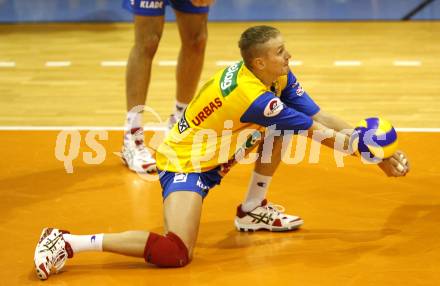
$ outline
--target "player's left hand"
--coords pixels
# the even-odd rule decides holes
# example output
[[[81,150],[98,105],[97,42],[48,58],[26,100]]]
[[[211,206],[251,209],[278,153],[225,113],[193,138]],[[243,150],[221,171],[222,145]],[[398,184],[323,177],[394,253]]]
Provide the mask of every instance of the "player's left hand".
[[[197,7],[203,7],[210,6],[216,1],[214,0],[191,0],[192,4]]]
[[[409,160],[403,152],[398,150],[394,153],[392,157],[385,159],[381,162],[378,165],[387,176],[392,177],[392,176],[397,177],[404,176],[409,172],[410,168]]]

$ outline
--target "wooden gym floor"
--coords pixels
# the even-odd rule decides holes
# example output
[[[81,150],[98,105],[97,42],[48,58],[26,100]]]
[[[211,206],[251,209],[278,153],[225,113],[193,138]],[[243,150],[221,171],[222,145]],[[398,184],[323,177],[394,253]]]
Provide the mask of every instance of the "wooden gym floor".
[[[291,166],[283,164],[274,178],[269,195],[271,201],[284,205],[289,213],[301,215],[306,222],[302,230],[286,233],[239,233],[232,227],[235,210],[245,193],[252,166],[237,165],[218,188],[213,189],[205,202],[200,232],[194,260],[189,266],[181,269],[159,269],[146,265],[142,260],[110,254],[83,253],[68,261],[64,272],[40,283],[33,272],[33,251],[42,228],[46,226],[60,227],[78,234],[121,231],[129,229],[147,229],[159,232],[163,229],[160,187],[158,181],[148,181],[126,170],[114,152],[120,151],[122,131],[105,131],[99,142],[105,148],[97,153],[85,143],[87,130],[80,132],[81,144],[72,163],[73,173],[67,173],[63,162],[56,158],[57,130],[35,130],[34,126],[96,126],[120,127],[124,120],[124,67],[118,65],[126,59],[132,38],[131,24],[82,25],[78,24],[0,25],[0,144],[1,150],[0,175],[0,273],[3,279],[0,285],[48,284],[53,285],[157,285],[161,283],[173,285],[235,285],[242,282],[257,285],[439,285],[440,231],[438,225],[440,218],[440,154],[436,150],[439,140],[440,112],[440,22],[330,23],[272,23],[283,32],[294,61],[292,68],[306,89],[324,109],[340,115],[353,124],[365,117],[378,115],[388,119],[397,127],[405,129],[399,133],[400,147],[409,155],[412,171],[404,178],[387,178],[374,166],[365,165],[355,158],[345,158],[345,167],[337,168],[331,150],[323,149],[318,164],[308,163],[308,154],[302,163]],[[148,102],[164,121],[172,108],[174,88],[174,61],[178,50],[176,26],[168,23],[156,59]],[[219,61],[231,61],[238,58],[236,43],[241,30],[255,23],[210,23],[210,38],[202,81],[220,67]],[[101,154],[103,161],[94,165],[85,162],[84,153]],[[116,66],[108,67],[102,63],[111,61]]]

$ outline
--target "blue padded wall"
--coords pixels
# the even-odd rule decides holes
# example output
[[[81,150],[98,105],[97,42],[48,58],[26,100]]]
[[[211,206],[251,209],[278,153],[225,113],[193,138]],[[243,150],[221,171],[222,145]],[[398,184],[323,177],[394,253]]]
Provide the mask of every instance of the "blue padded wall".
[[[210,21],[248,21],[271,20],[398,20],[419,4],[423,0],[217,0],[216,4],[211,8]],[[122,9],[120,0],[0,0],[0,22],[66,22],[89,21],[131,21],[131,15],[126,11]],[[440,19],[440,1],[435,1],[414,17],[414,19],[424,20],[429,19]],[[167,8],[167,20],[175,20],[171,9]]]

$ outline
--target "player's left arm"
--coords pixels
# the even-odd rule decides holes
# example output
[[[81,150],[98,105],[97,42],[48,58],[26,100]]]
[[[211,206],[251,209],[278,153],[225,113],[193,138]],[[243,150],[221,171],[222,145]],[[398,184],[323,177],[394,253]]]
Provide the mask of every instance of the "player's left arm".
[[[383,160],[377,164],[380,169],[389,177],[396,177],[405,176],[409,172],[410,168],[409,160],[406,155],[402,151],[398,150],[390,157]],[[335,133],[332,137],[324,139],[322,142],[325,145],[329,147],[335,146],[335,140],[336,136],[346,136],[343,150],[347,150],[351,140],[350,139],[351,134],[344,133],[338,132],[334,129],[329,127],[314,120],[312,125],[310,129],[312,131],[319,131],[330,130]],[[357,155],[356,153],[352,155]]]
[[[354,128],[348,123],[339,117],[322,110],[319,111],[319,112],[312,116],[312,119],[324,125],[329,128],[337,131],[340,132],[344,130],[347,131],[343,133],[351,134],[353,132]]]
[[[408,159],[404,152],[399,150],[394,153],[392,157],[384,159],[378,163],[378,167],[388,176],[394,176],[396,177],[401,176],[405,176],[409,172],[410,168]],[[328,128],[341,132],[342,131],[347,136],[351,136],[354,130],[352,126],[341,118],[320,110],[319,112],[312,117],[314,121],[320,123]]]

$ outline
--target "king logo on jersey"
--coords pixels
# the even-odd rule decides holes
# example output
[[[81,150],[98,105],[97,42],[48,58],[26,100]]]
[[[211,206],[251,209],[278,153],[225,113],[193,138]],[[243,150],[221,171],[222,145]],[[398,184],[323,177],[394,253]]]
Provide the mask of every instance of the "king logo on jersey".
[[[267,117],[273,117],[279,114],[282,110],[284,106],[280,99],[278,98],[274,98],[270,100],[264,110],[264,115]]]

